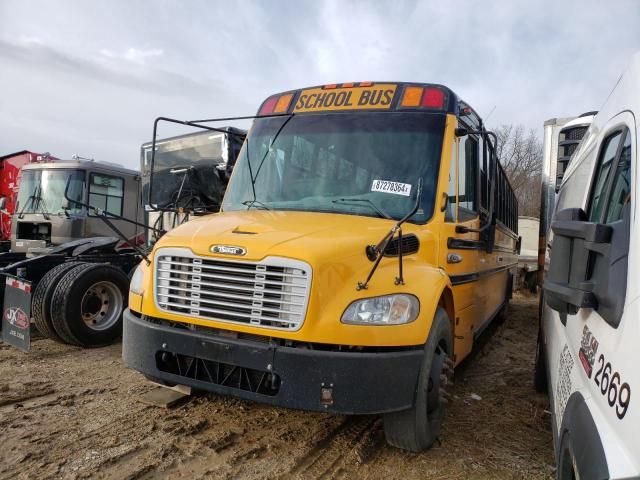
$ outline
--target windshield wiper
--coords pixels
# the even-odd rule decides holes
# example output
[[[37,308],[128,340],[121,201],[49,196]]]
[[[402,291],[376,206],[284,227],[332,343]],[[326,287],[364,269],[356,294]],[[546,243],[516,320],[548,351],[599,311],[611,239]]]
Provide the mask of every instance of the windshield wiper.
[[[29,213],[38,213],[36,209],[40,206],[40,201],[44,202],[41,195],[41,185],[35,185],[32,193],[27,199],[24,206],[20,212],[19,211],[18,218],[20,219],[24,218],[25,211],[28,207],[29,204],[31,207],[34,211]],[[47,220],[51,219],[46,211],[42,212],[45,219]]]
[[[241,203],[249,208],[246,209],[248,210],[252,207],[257,206],[264,210],[271,210],[267,205],[262,202],[258,200],[254,199],[255,200],[246,200],[242,202]]]
[[[270,210],[263,203],[258,201],[256,196],[255,185],[258,175],[266,158],[271,151],[274,144],[280,134],[289,121],[293,118],[294,114],[292,112],[278,129],[272,139],[270,140],[269,145],[258,166],[258,168],[254,176],[250,159],[249,148],[251,137],[247,135],[246,144],[246,153],[247,161],[251,182],[253,196],[253,200],[248,200],[241,203],[249,208],[256,203],[261,204],[265,209]],[[252,203],[249,205],[246,203]]]
[[[404,285],[403,272],[403,247],[402,242],[403,238],[401,225],[405,222],[417,212],[420,206],[422,197],[422,178],[418,180],[416,199],[415,204],[410,212],[400,219],[377,245],[367,245],[366,252],[368,258],[375,262],[365,282],[358,282],[356,289],[359,290],[367,289],[370,281],[387,249],[397,232],[398,234],[398,241],[399,273],[395,280],[395,285]]]
[[[367,206],[378,213],[382,217],[388,219],[392,219],[392,217],[379,207],[375,203],[368,199],[362,198],[340,198],[331,201],[335,204],[340,204],[358,206],[360,206],[364,204],[352,203],[350,202],[363,202]]]

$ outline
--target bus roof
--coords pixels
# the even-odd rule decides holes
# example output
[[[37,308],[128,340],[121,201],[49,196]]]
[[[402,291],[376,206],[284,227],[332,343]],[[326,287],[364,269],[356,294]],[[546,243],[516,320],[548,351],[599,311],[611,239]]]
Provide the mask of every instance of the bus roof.
[[[282,92],[269,97],[263,102],[258,111],[258,116],[265,116],[282,114],[301,113],[361,111],[424,111],[474,116],[479,124],[480,118],[472,108],[464,102],[448,87],[438,84],[407,82],[355,82],[349,83],[322,85]]]

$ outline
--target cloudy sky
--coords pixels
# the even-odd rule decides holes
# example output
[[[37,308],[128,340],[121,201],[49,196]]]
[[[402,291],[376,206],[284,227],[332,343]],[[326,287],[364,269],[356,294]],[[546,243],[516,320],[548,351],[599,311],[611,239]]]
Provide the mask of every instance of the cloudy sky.
[[[488,124],[520,123],[541,133],[543,120],[599,108],[634,51],[640,50],[640,0],[466,1],[245,1],[50,1],[0,0],[0,155],[24,149],[67,157],[75,154],[137,167],[140,144],[150,139],[153,118],[162,115],[188,119],[253,114],[262,100],[271,93],[309,85],[364,80],[395,80],[444,83],[452,88],[485,117],[492,111]],[[159,135],[178,133],[166,130]]]

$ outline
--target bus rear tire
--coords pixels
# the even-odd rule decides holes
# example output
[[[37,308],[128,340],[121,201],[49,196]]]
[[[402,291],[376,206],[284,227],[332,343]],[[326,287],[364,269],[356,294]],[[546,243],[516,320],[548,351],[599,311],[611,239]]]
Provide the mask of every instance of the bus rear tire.
[[[435,314],[430,334],[424,349],[424,357],[419,375],[417,391],[414,406],[406,410],[384,414],[384,429],[386,440],[391,446],[414,452],[421,452],[431,447],[439,435],[445,411],[445,405],[448,395],[446,391],[449,375],[453,370],[453,365],[449,357],[452,351],[452,335],[450,321],[446,312],[442,308],[438,307]]]
[[[52,323],[50,311],[51,301],[58,282],[68,271],[84,263],[80,262],[68,262],[57,266],[47,272],[38,283],[33,293],[32,306],[32,314],[36,328],[45,337],[60,341],[61,339],[55,330]]]
[[[65,342],[85,347],[96,347],[110,344],[120,337],[122,330],[122,315],[127,303],[129,282],[126,274],[119,268],[105,264],[83,264],[67,272],[58,283],[51,302],[51,314],[53,326],[58,334]]]

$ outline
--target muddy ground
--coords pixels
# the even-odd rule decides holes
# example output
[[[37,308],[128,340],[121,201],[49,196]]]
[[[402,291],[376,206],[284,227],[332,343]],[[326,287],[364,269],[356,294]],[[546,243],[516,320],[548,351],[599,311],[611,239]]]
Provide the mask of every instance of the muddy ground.
[[[507,322],[486,332],[475,355],[456,370],[453,402],[449,406],[440,443],[423,454],[411,454],[386,446],[378,417],[349,417],[284,410],[210,394],[196,394],[169,410],[142,404],[138,398],[155,387],[138,374],[122,365],[119,345],[88,351],[36,338],[31,353],[27,355],[0,343],[0,479],[69,478],[145,479],[156,478],[328,479],[332,478],[393,479],[462,479],[554,478],[553,455],[547,397],[533,393],[531,383],[535,346],[537,306],[535,297],[519,295],[513,300]]]

